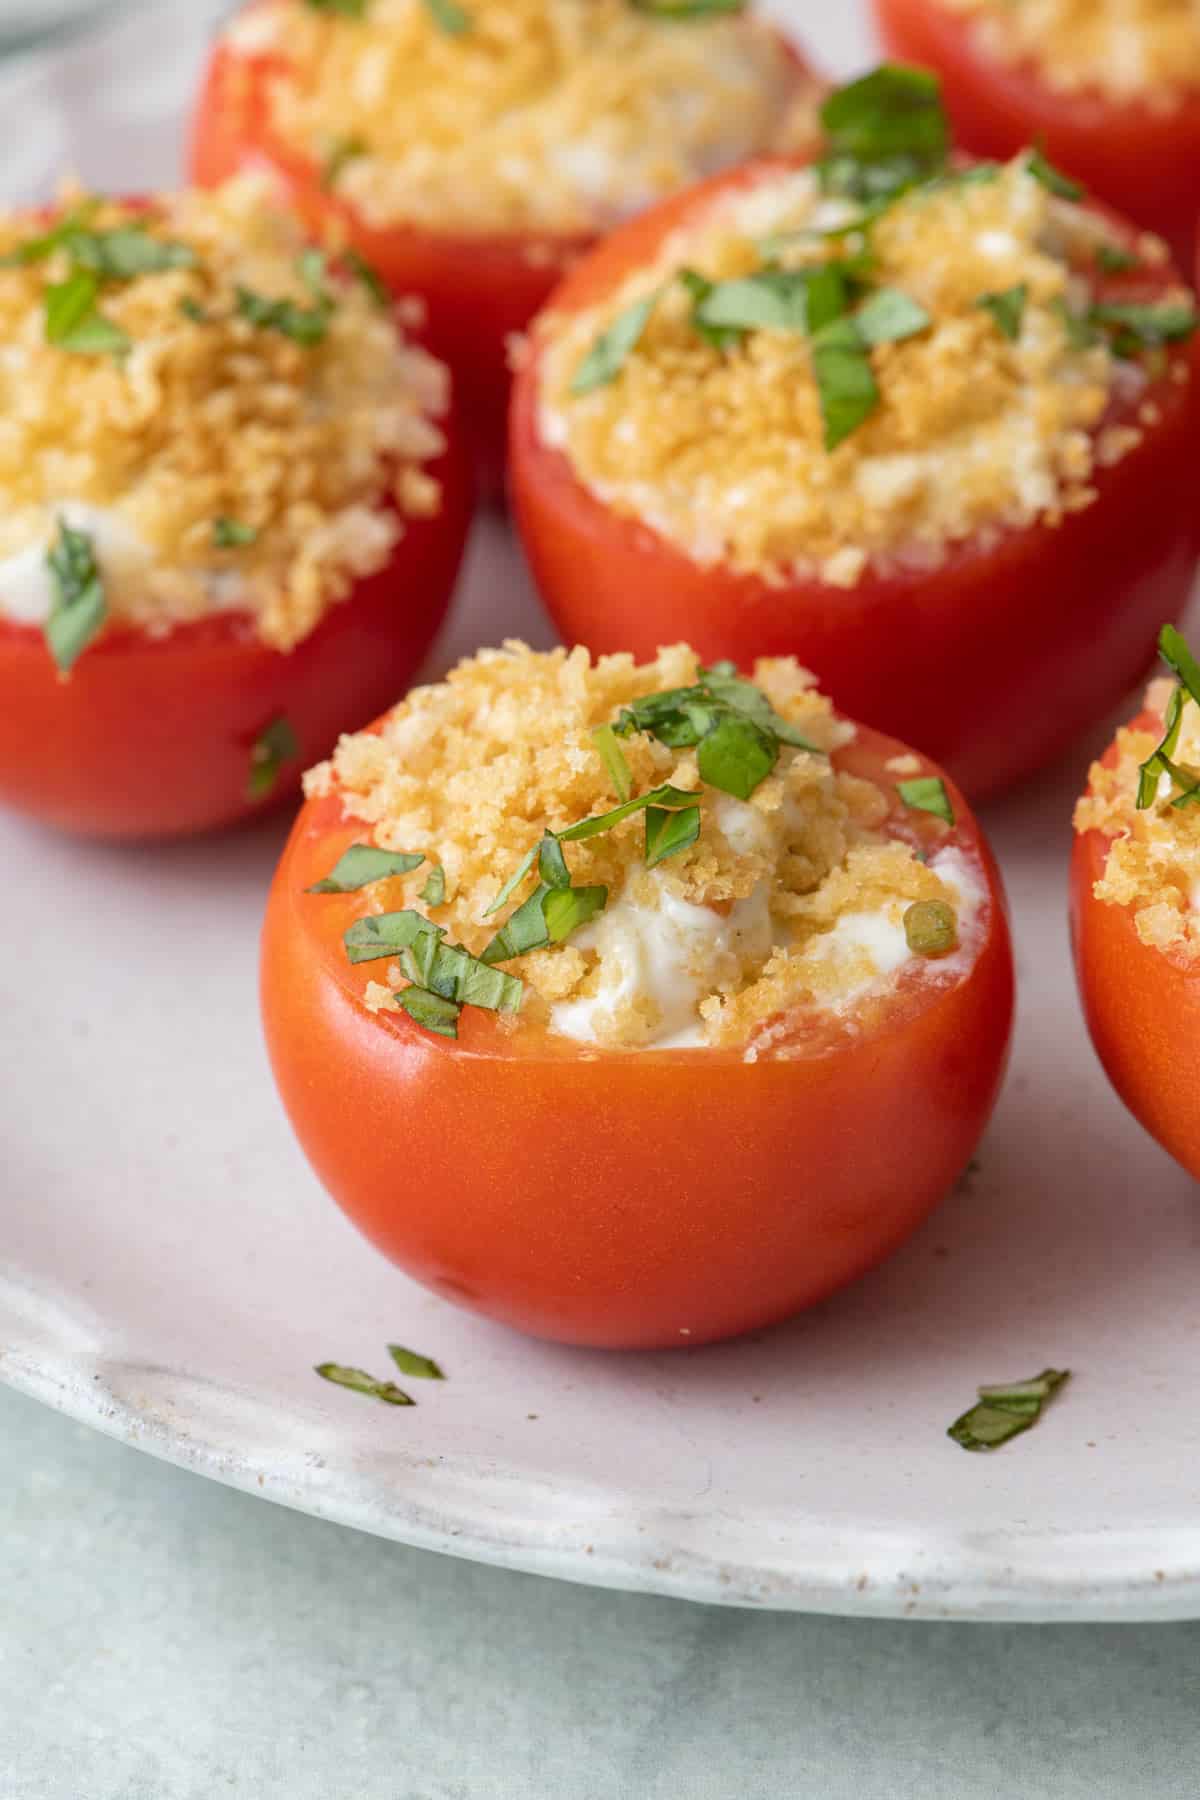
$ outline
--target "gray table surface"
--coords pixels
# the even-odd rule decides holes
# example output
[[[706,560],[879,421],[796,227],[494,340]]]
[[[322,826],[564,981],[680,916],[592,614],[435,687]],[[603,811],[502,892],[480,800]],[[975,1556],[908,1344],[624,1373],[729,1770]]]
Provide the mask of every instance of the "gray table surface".
[[[0,1389],[0,1795],[5,1800],[570,1800],[1107,1800],[1196,1794],[1200,1625],[1032,1627],[884,1623],[740,1612],[584,1589],[416,1552],[281,1510],[153,1461]]]

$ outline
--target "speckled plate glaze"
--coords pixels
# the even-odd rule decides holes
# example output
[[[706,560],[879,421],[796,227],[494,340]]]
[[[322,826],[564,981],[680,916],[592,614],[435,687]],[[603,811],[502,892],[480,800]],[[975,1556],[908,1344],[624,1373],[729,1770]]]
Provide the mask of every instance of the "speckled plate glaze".
[[[139,1448],[275,1501],[417,1545],[583,1581],[751,1606],[899,1616],[1027,1619],[1200,1617],[1200,1307],[1200,1204],[1195,1186],[1144,1138],[1111,1097],[1085,1040],[1069,975],[1063,893],[1070,804],[1092,746],[989,818],[1014,900],[1023,1007],[1012,1075],[978,1167],[904,1253],[859,1287],[778,1331],[714,1350],[613,1357],[538,1346],[457,1311],[406,1281],[370,1251],[326,1200],[293,1143],[266,1070],[255,1009],[256,936],[263,895],[285,824],[169,850],[122,852],[62,842],[24,824],[0,822],[5,952],[0,967],[0,1377]],[[145,9],[98,39],[6,73],[0,83],[8,149],[0,179],[11,198],[42,194],[72,162],[102,184],[172,178],[186,97],[217,5]],[[547,641],[513,544],[496,520],[480,527],[458,613],[436,663],[514,632]],[[944,1434],[979,1382],[1026,1375],[1051,1362],[1077,1375],[1042,1427],[992,1457],[966,1456]],[[443,1362],[449,1381],[420,1387],[417,1409],[390,1410],[320,1383],[311,1365],[332,1358],[383,1370],[387,1340],[410,1343]],[[862,22],[827,11],[809,31],[831,64],[848,71],[870,54]]]

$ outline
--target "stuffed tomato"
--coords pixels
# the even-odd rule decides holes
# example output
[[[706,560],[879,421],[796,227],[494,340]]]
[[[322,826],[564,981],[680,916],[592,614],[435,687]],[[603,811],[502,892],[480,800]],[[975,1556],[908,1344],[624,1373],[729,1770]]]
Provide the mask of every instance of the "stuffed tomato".
[[[962,144],[982,155],[1008,157],[1025,144],[1038,142],[1055,162],[1119,210],[1166,239],[1183,267],[1190,266],[1200,212],[1200,18],[1191,0],[1040,0],[1037,5],[1013,4],[1011,0],[875,0],[875,10],[886,45],[896,55],[938,71],[945,84],[948,105]]]
[[[262,991],[267,1042],[282,1097],[317,1173],[353,1221],[400,1267],[448,1298],[538,1336],[597,1347],[691,1346],[767,1324],[814,1302],[875,1264],[911,1233],[964,1167],[988,1119],[1002,1074],[1011,1027],[1013,972],[1003,900],[992,859],[961,796],[935,767],[892,740],[841,719],[791,659],[759,662],[752,682],[679,646],[648,662],[509,647],[462,664],[443,685],[419,690],[307,779],[308,796],[274,881],[264,933]]]
[[[1200,1178],[1200,1127],[1194,1102],[1194,1073],[1200,1048],[1200,668],[1180,634],[1167,627],[1161,646],[1178,679],[1153,682],[1142,713],[1122,732],[1090,773],[1088,789],[1076,808],[1071,900],[1075,959],[1081,996],[1095,1048],[1118,1094],[1146,1129],[1193,1175]]]
[[[220,36],[200,102],[193,138],[193,172],[204,183],[248,165],[270,169],[314,234],[357,246],[399,295],[419,294],[428,305],[428,342],[451,367],[467,403],[484,483],[499,487],[508,397],[507,339],[525,328],[569,263],[614,222],[702,175],[769,147],[803,147],[813,135],[815,85],[796,52],[769,26],[742,9],[644,5],[626,0],[467,0],[453,6],[418,0],[366,0],[359,6],[316,7],[307,0],[256,0]]]
[[[703,655],[797,654],[843,707],[934,755],[974,797],[1002,788],[1037,768],[1120,696],[1148,663],[1158,622],[1183,608],[1194,564],[1191,462],[1197,426],[1192,303],[1158,242],[1085,205],[1036,151],[1001,166],[949,162],[936,82],[914,70],[884,69],[832,97],[824,112],[828,153],[815,168],[763,160],[689,193],[614,235],[564,282],[531,333],[514,398],[511,447],[515,512],[541,592],[564,637],[603,653],[629,643],[638,654],[685,635]]]
[[[293,792],[304,767],[331,747],[340,729],[364,723],[411,678],[446,612],[471,514],[469,468],[448,426],[449,379],[442,365],[406,340],[392,303],[360,270],[312,251],[250,181],[210,193],[188,192],[129,204],[77,195],[39,217],[11,215],[0,222],[0,301],[5,337],[0,475],[7,501],[0,525],[0,801],[73,832],[121,839],[177,835],[233,822]]]

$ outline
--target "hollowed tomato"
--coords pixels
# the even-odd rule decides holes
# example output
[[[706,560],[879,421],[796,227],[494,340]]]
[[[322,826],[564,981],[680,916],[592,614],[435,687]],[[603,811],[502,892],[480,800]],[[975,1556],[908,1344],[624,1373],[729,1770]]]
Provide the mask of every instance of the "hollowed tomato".
[[[336,792],[304,806],[273,883],[263,938],[262,997],[268,1047],[280,1091],[302,1145],[335,1200],[382,1252],[442,1296],[539,1337],[598,1347],[692,1346],[769,1324],[813,1303],[879,1262],[916,1228],[966,1164],[990,1115],[1005,1064],[1014,1001],[1011,952],[999,876],[962,796],[950,789],[957,822],[951,833],[897,803],[888,828],[908,840],[958,846],[976,865],[985,894],[973,928],[972,954],[952,976],[926,966],[850,1016],[801,1010],[779,1022],[753,1061],[741,1049],[596,1050],[520,1021],[509,1031],[491,1014],[467,1008],[457,1042],[426,1034],[403,1013],[370,1013],[363,1004],[364,970],[346,962],[342,933],[371,903],[362,895],[308,894],[364,829],[346,821]],[[903,747],[871,731],[862,732],[833,762],[892,788],[886,765]]]

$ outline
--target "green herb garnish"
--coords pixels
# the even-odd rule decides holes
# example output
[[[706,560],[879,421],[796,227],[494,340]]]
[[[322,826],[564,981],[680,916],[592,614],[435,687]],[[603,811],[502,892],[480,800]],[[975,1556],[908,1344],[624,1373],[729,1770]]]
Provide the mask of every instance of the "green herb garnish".
[[[81,354],[105,354],[122,355],[130,349],[131,341],[124,331],[100,312],[98,305],[100,286],[98,276],[86,270],[78,270],[64,281],[48,285],[45,291],[45,333],[47,342],[62,349]]]
[[[880,288],[874,291],[856,311],[853,322],[861,339],[869,346],[905,340],[926,330],[932,322],[931,316],[917,301],[898,289]]]
[[[333,302],[324,293],[312,307],[303,307],[288,299],[270,299],[240,285],[236,289],[236,314],[258,329],[275,331],[306,347],[312,347],[321,342],[327,334]]]
[[[1004,337],[1011,341],[1017,341],[1020,336],[1024,313],[1028,298],[1028,284],[1021,283],[1006,290],[981,294],[976,304],[989,313]]]
[[[623,803],[630,799],[632,792],[632,778],[628,763],[617,739],[614,728],[610,723],[594,729],[592,735],[593,742],[603,762],[618,800]]]
[[[412,1378],[442,1381],[446,1379],[443,1371],[436,1362],[400,1345],[388,1344],[388,1353],[401,1373]]]
[[[1104,244],[1097,246],[1094,255],[1095,264],[1102,272],[1116,274],[1135,271],[1141,267],[1138,257],[1130,251],[1115,245]]]
[[[1027,172],[1056,196],[1073,201],[1081,200],[1086,192],[1085,188],[1065,175],[1053,166],[1039,149],[1035,148],[1028,153],[1026,164]]]
[[[468,34],[472,28],[472,19],[470,14],[454,0],[425,0],[426,7],[439,29],[448,35],[459,36]]]
[[[1171,802],[1178,809],[1200,799],[1200,777],[1178,766],[1174,760],[1181,729],[1183,709],[1188,698],[1200,705],[1200,665],[1180,632],[1171,624],[1162,627],[1159,639],[1159,652],[1180,683],[1172,693],[1164,720],[1164,736],[1150,757],[1140,766],[1137,805],[1142,811],[1156,803],[1161,775],[1166,774],[1181,791]]]
[[[91,538],[60,519],[58,542],[48,550],[46,560],[52,579],[54,598],[43,634],[59,672],[67,673],[102,627],[106,614],[104,589]]]
[[[632,10],[663,19],[684,20],[733,15],[743,12],[747,0],[627,0]]]
[[[828,263],[801,270],[766,268],[748,276],[712,284],[705,282],[703,277],[693,277],[693,282],[704,282],[707,291],[698,297],[693,310],[693,323],[703,332],[734,335],[753,330],[772,330],[811,333],[845,313],[848,295],[845,275],[837,263]]]
[[[215,547],[221,549],[229,549],[252,545],[257,541],[259,534],[257,528],[228,517],[220,517],[213,522],[213,542]]]
[[[943,781],[937,777],[920,777],[897,784],[897,790],[904,803],[912,809],[929,813],[952,825],[955,821],[953,806]]]
[[[354,921],[344,934],[343,941],[349,961],[354,964],[396,957],[402,950],[411,946],[422,936],[431,935],[439,940],[444,934],[443,930],[423,915],[410,908],[401,911],[365,916]]]
[[[824,446],[830,453],[860,426],[878,405],[880,396],[867,349],[854,321],[846,319],[826,326],[813,340],[812,359],[824,427]]]
[[[1087,314],[1088,323],[1112,333],[1114,350],[1119,354],[1135,354],[1140,350],[1157,348],[1169,343],[1186,340],[1195,333],[1200,320],[1194,307],[1186,303],[1140,303],[1098,302],[1090,307]]]
[[[381,311],[392,307],[392,296],[379,272],[357,249],[352,247],[345,251],[342,259],[350,272],[367,291]]]
[[[307,0],[307,4],[314,10],[332,13],[351,18],[361,19],[366,16],[370,0]]]
[[[344,852],[329,875],[306,890],[311,894],[351,893],[380,880],[407,874],[420,866],[425,859],[422,853],[394,853],[363,842],[353,845]]]
[[[272,793],[278,784],[284,765],[299,755],[300,747],[295,731],[286,717],[280,716],[264,729],[252,748],[246,796],[253,801],[263,800]]]
[[[127,225],[103,232],[90,232],[76,227],[65,234],[61,242],[78,267],[92,271],[104,279],[128,281],[143,275],[194,267],[197,261],[196,253],[190,246],[177,242],[164,241],[151,237],[145,225]]]
[[[967,1451],[981,1452],[994,1450],[1037,1423],[1047,1404],[1070,1377],[1070,1371],[1047,1369],[1031,1380],[1005,1385],[985,1386],[978,1389],[979,1401],[952,1424],[946,1434]]]
[[[462,1005],[412,985],[396,995],[397,1002],[416,1024],[435,1035],[458,1039],[458,1023],[462,1009]]]
[[[636,302],[620,314],[606,330],[602,332],[576,370],[570,385],[572,394],[582,395],[609,384],[614,380],[642,337],[658,299],[657,292]]]
[[[939,79],[928,71],[901,65],[884,65],[832,94],[822,108],[820,116],[828,151],[816,168],[825,191],[869,203],[888,201],[942,170],[950,139]]]
[[[441,864],[435,864],[420,893],[420,897],[428,906],[439,907],[444,904],[446,892],[446,881],[445,870]]]
[[[379,1380],[362,1370],[329,1362],[315,1366],[315,1372],[323,1379],[333,1384],[393,1406],[411,1406],[415,1404],[411,1397],[392,1382]]]

